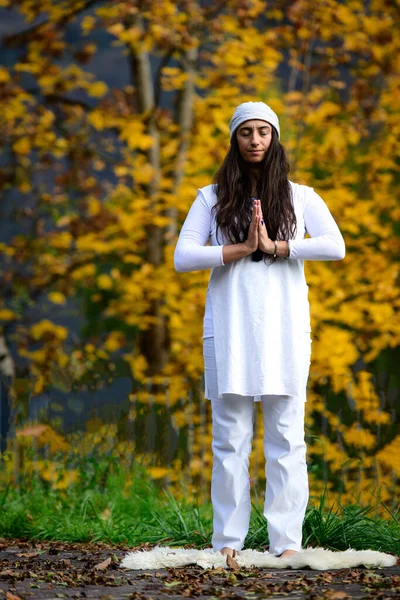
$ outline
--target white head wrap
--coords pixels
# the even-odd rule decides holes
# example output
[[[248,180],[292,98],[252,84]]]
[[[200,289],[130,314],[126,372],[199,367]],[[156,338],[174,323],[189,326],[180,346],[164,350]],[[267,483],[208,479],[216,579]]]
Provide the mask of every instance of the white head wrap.
[[[248,120],[255,119],[266,121],[273,125],[276,129],[278,134],[278,138],[280,138],[280,130],[278,117],[271,107],[262,102],[250,102],[241,103],[236,109],[232,117],[229,125],[230,131],[230,136],[231,140],[236,129],[244,122]]]

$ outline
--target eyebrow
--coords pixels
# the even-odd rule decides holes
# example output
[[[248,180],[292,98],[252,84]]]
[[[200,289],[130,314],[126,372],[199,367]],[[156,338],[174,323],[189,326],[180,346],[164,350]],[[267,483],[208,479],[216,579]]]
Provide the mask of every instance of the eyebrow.
[[[250,130],[248,131],[252,130],[252,128],[247,126],[240,128],[239,131],[243,131]],[[272,128],[268,125],[264,125],[266,126],[261,126],[256,129],[270,129]]]

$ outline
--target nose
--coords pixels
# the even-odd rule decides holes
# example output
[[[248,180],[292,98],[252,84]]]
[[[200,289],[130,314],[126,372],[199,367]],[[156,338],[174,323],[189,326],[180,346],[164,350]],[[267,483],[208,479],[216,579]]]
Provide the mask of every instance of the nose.
[[[258,135],[256,132],[252,134],[251,141],[251,145],[255,147],[257,147],[259,144],[260,140]]]

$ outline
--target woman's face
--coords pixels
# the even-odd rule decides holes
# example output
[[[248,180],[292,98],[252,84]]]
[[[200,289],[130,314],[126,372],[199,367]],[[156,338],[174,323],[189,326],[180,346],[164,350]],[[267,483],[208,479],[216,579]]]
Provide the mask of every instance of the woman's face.
[[[272,125],[265,121],[255,119],[246,121],[239,126],[236,132],[236,136],[240,153],[244,160],[250,163],[255,164],[262,162],[267,152],[272,140]]]

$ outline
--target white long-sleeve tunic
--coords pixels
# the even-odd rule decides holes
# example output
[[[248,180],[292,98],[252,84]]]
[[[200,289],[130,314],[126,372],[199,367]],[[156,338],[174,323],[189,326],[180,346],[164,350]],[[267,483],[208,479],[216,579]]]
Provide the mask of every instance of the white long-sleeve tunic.
[[[214,337],[219,397],[227,393],[260,396],[266,394],[299,395],[307,380],[311,354],[310,315],[307,284],[304,273],[304,260],[339,260],[345,257],[345,243],[338,227],[324,200],[310,187],[290,182],[297,225],[296,239],[289,240],[290,258],[277,257],[276,263],[254,262],[250,255],[225,265],[223,261],[222,247],[230,243],[219,229],[217,241],[214,212],[211,210],[217,199],[212,185],[199,189],[181,230],[174,254],[174,264],[178,273],[211,268],[203,325],[203,338]],[[312,238],[303,239],[307,231]],[[206,246],[209,239],[211,246]]]

